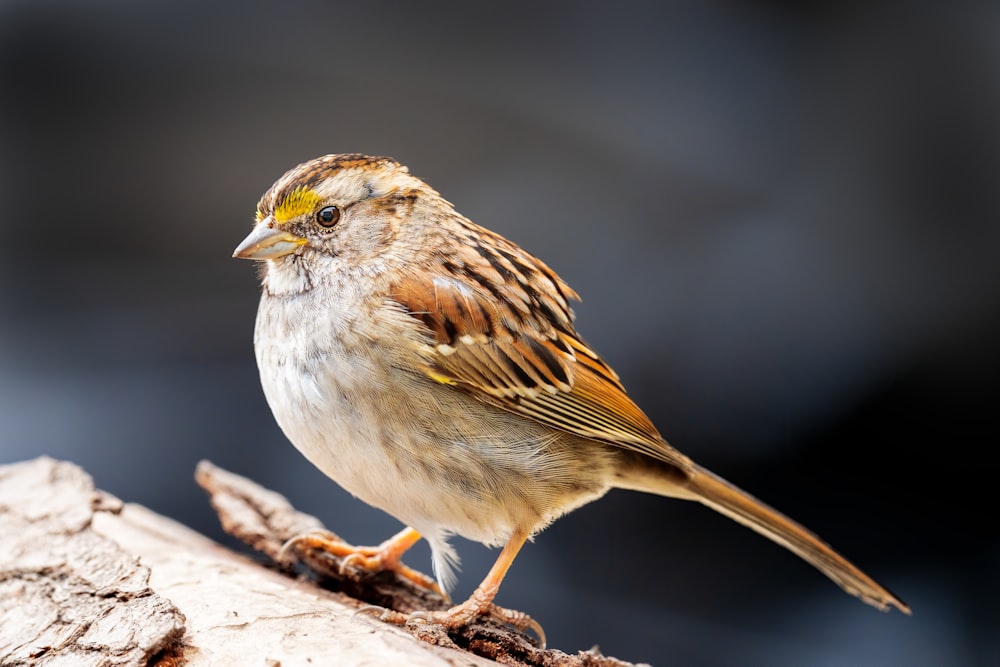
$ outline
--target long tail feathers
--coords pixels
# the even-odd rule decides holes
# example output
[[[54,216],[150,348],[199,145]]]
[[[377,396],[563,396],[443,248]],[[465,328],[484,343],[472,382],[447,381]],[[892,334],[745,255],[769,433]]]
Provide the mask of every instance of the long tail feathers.
[[[869,577],[807,529],[705,469],[695,466],[683,486],[690,495],[684,496],[698,501],[765,536],[795,553],[818,569],[849,593],[885,612],[892,606],[909,615],[911,609],[895,595]]]

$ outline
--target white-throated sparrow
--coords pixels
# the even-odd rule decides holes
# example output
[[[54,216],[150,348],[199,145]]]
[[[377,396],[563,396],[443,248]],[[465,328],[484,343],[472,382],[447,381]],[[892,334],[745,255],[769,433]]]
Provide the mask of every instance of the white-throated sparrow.
[[[701,467],[669,445],[628,396],[613,370],[576,335],[570,301],[579,297],[545,264],[509,241],[465,219],[435,191],[392,159],[354,155],[326,155],[288,170],[260,199],[254,228],[233,254],[237,257],[265,261],[254,345],[265,396],[284,434],[314,465],[358,498],[391,514],[410,527],[377,549],[340,549],[372,567],[396,568],[420,581],[399,562],[400,555],[423,535],[431,545],[435,574],[447,589],[456,557],[446,539],[453,533],[490,545],[505,545],[493,568],[469,600],[446,611],[420,614],[429,620],[456,627],[485,612],[525,625],[524,617],[492,606],[501,579],[526,540],[556,518],[619,487],[701,502],[792,550],[852,594],[883,610],[893,606],[909,614],[909,607],[804,528]],[[387,612],[383,617],[400,623],[406,616]]]

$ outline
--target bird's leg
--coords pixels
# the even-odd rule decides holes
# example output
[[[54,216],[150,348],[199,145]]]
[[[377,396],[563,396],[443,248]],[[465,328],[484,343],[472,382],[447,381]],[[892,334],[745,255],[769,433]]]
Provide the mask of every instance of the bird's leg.
[[[492,603],[501,583],[518,553],[528,538],[528,533],[520,529],[515,531],[504,547],[487,576],[467,600],[444,611],[419,611],[407,614],[390,610],[386,610],[377,616],[382,620],[398,624],[404,624],[410,620],[421,620],[442,625],[447,628],[452,629],[467,625],[480,616],[493,617],[522,631],[531,629],[538,637],[543,647],[545,643],[545,635],[540,625],[525,613],[500,607]]]
[[[419,587],[432,591],[448,599],[446,594],[433,579],[403,564],[401,560],[403,554],[421,538],[421,534],[413,528],[408,527],[376,547],[362,547],[350,545],[331,532],[315,531],[293,537],[284,544],[279,555],[279,561],[290,551],[317,550],[335,557],[340,561],[339,566],[341,572],[350,565],[356,566],[372,572],[391,571],[406,579]]]

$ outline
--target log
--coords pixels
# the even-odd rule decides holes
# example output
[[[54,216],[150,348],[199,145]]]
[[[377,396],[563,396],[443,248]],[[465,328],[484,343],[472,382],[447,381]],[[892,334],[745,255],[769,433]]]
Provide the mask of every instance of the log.
[[[442,666],[503,664],[548,667],[620,667],[628,664],[589,650],[572,655],[536,646],[528,636],[488,619],[453,632],[416,621],[397,628],[358,611],[370,603],[405,610],[442,607],[446,601],[389,573],[373,573],[332,562],[322,554],[281,552],[281,544],[295,534],[324,529],[316,518],[297,512],[282,496],[203,461],[195,477],[207,492],[226,529],[274,561],[268,564],[228,549],[175,521],[95,489],[91,478],[76,465],[44,457],[0,467],[0,665],[282,665],[389,665]]]

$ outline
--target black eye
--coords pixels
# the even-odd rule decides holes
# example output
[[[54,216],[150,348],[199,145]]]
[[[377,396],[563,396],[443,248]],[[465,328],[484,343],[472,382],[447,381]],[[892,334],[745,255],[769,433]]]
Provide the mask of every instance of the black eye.
[[[332,227],[339,221],[340,215],[339,209],[335,206],[327,206],[318,211],[316,218],[319,224],[325,227]]]

